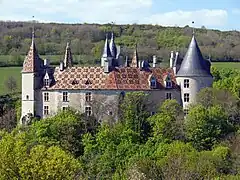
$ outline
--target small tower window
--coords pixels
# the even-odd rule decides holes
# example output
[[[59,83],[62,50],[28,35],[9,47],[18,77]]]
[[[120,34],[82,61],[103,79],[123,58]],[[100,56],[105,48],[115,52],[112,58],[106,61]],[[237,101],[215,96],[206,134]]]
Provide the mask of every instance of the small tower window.
[[[29,95],[26,95],[26,100],[29,100]]]
[[[184,102],[189,102],[190,98],[189,97],[189,93],[185,93],[184,96]]]
[[[189,88],[189,79],[184,79],[184,88]]]
[[[189,114],[189,109],[184,109],[184,114],[185,116]]]
[[[172,98],[172,94],[168,92],[167,94],[166,92],[166,99],[167,99],[171,100]]]
[[[66,111],[70,108],[66,106],[62,107],[63,112],[64,111]]]
[[[85,113],[87,116],[91,116],[92,114],[92,107],[88,106],[86,107],[85,108]]]
[[[46,92],[44,94],[44,101],[47,102],[49,101],[49,94],[50,93]]]
[[[63,102],[68,102],[68,92],[63,92]]]
[[[85,98],[86,102],[91,102],[92,100],[92,93],[90,92],[88,92],[85,94]]]
[[[49,115],[49,106],[44,106],[44,115]]]

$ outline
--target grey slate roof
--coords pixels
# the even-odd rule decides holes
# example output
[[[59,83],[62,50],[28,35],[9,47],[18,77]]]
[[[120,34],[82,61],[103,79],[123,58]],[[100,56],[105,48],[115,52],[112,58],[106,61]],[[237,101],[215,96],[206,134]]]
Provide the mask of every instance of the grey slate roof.
[[[111,40],[109,45],[110,47],[110,51],[113,58],[116,58],[117,54],[117,48],[114,41],[114,33],[112,33],[112,35]]]
[[[109,46],[108,40],[108,36],[106,34],[106,38],[104,47],[102,57],[112,57],[111,52]]]
[[[210,72],[209,64],[207,62],[203,57],[201,52],[199,48],[196,40],[194,36],[193,36],[188,48],[187,52],[181,64],[181,66],[179,70],[176,75],[178,77],[184,77],[201,76],[212,76]]]

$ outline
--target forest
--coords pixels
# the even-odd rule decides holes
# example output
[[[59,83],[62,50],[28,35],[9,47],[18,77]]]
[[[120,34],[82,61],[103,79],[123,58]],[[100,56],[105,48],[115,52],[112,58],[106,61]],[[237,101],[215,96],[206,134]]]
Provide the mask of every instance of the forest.
[[[104,24],[105,25],[93,24],[63,24],[49,23],[27,22],[8,22],[0,21],[0,55],[3,55],[3,60],[1,57],[0,66],[21,66],[27,52],[31,43],[32,30],[34,25],[36,38],[36,42],[39,54],[50,59],[52,64],[59,64],[59,61],[63,58],[65,49],[66,43],[70,42],[76,65],[77,64],[94,64],[99,63],[106,34],[108,33],[110,39],[110,33],[114,31],[116,39],[116,43],[121,46],[122,55],[131,58],[133,53],[133,49],[137,43],[140,59],[147,59],[151,61],[153,55],[157,55],[159,62],[163,61],[168,61],[170,52],[172,50],[181,52],[180,54],[184,55],[192,36],[193,28],[186,26],[182,28],[178,27],[164,27],[156,25],[136,25],[138,24],[128,25]],[[239,61],[240,57],[240,32],[236,31],[225,31],[227,32],[207,29],[204,26],[195,30],[195,34],[202,52],[205,58],[211,58],[212,61]],[[58,57],[51,60],[54,55]]]
[[[127,93],[120,105],[119,118],[116,123],[112,123],[111,119],[100,124],[96,121],[96,117],[87,117],[72,110],[61,111],[55,116],[43,120],[33,119],[29,125],[16,125],[20,117],[21,105],[19,100],[13,99],[8,95],[2,96],[0,104],[0,138],[0,179],[50,179],[67,179],[71,180],[88,179],[129,179],[133,180],[186,179],[192,180],[211,179],[240,179],[240,173],[240,77],[239,70],[222,69],[212,68],[212,73],[214,77],[214,83],[212,88],[201,89],[197,97],[197,102],[191,106],[189,113],[185,118],[181,106],[174,100],[167,100],[159,105],[158,113],[152,115],[146,110],[148,105],[147,95],[142,92],[135,92]]]

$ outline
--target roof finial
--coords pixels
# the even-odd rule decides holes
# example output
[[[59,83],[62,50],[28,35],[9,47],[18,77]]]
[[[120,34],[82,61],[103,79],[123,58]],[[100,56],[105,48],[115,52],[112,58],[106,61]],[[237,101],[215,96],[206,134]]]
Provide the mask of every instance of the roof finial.
[[[193,27],[192,28],[193,32],[192,33],[194,37],[195,32],[194,25],[194,21],[192,21]]]
[[[34,16],[32,16],[33,19],[32,24],[33,22],[32,27],[32,46],[34,44],[35,36],[35,31],[34,22],[35,24]]]

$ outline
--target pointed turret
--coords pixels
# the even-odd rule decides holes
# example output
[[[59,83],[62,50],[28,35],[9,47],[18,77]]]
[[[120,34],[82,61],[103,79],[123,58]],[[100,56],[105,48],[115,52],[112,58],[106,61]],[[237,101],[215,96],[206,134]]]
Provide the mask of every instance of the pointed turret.
[[[70,45],[71,44],[67,43],[65,54],[64,61],[64,68],[71,67],[73,66],[73,60],[71,50]]]
[[[40,58],[37,51],[35,44],[35,33],[33,29],[32,36],[32,42],[29,50],[27,56],[26,56],[24,61],[23,68],[22,72],[36,72],[40,71],[42,66],[43,62]]]
[[[109,46],[110,47],[110,51],[113,58],[116,59],[117,53],[117,48],[115,44],[114,38],[114,34],[112,31],[112,34]]]
[[[194,36],[193,34],[193,36],[189,46],[186,54],[184,58],[180,68],[176,76],[179,77],[185,77],[204,76],[212,76],[209,70],[209,68],[206,61],[203,57],[201,52],[199,48],[196,40]]]
[[[138,67],[139,62],[137,49],[137,45],[136,45],[134,53],[131,64],[131,67]]]
[[[102,57],[106,58],[107,57],[112,57],[111,52],[109,46],[108,40],[108,36],[106,33],[106,38],[103,52]]]

